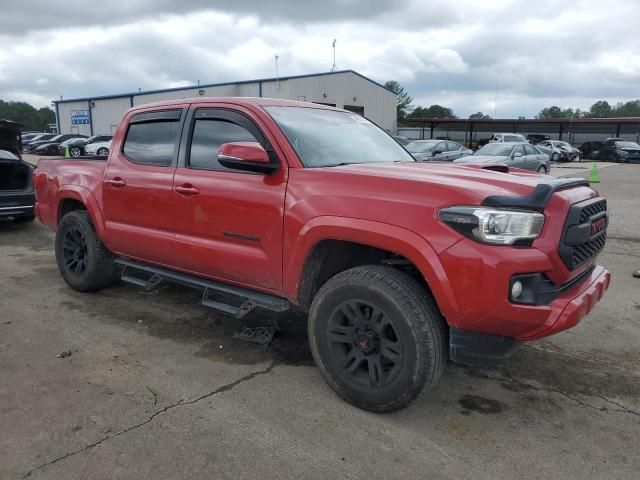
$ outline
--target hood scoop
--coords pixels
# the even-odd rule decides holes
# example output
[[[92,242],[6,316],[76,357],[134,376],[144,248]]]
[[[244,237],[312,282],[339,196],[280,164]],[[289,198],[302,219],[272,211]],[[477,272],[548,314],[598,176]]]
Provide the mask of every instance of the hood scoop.
[[[493,164],[495,165],[485,165],[481,166],[482,169],[487,170],[503,173],[509,173],[509,167],[505,165]]]

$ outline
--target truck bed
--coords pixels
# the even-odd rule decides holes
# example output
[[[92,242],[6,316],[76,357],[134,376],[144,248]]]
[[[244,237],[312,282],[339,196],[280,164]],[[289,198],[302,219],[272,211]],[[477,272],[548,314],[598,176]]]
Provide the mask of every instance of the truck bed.
[[[101,200],[101,183],[107,163],[104,157],[95,157],[79,159],[72,159],[61,157],[39,158],[34,175],[34,183],[37,194],[37,210],[42,222],[55,229],[58,221],[58,213],[56,209],[58,191],[62,185],[73,185],[75,189],[88,190],[96,200]]]

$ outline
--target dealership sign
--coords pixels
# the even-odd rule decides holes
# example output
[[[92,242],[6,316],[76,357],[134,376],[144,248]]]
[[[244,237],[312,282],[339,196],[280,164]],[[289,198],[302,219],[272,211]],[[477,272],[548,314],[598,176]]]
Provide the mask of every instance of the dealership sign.
[[[75,125],[88,124],[90,123],[90,117],[89,110],[76,110],[71,112],[71,124]]]

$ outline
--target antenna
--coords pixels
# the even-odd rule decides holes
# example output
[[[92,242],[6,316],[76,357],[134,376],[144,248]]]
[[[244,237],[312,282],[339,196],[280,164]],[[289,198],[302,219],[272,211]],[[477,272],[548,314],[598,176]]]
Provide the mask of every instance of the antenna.
[[[332,45],[333,49],[333,64],[330,71],[334,73],[337,69],[336,60],[336,39],[333,39]]]

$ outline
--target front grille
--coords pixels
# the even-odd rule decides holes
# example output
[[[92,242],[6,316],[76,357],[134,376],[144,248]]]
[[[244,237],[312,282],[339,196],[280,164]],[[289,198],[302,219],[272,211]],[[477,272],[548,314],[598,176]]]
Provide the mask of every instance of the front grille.
[[[604,248],[606,241],[606,231],[603,235],[580,245],[576,246],[573,251],[572,258],[572,263],[574,267],[579,265],[583,263],[598,253]]]
[[[579,223],[583,223],[592,216],[598,213],[603,212],[607,210],[607,204],[605,198],[596,202],[586,206],[582,208],[581,215],[580,213]]]
[[[559,255],[569,270],[574,270],[589,261],[604,248],[606,241],[606,225],[604,230],[592,234],[592,222],[607,218],[607,204],[605,199],[595,198],[572,205],[569,210],[562,237],[559,246]]]

